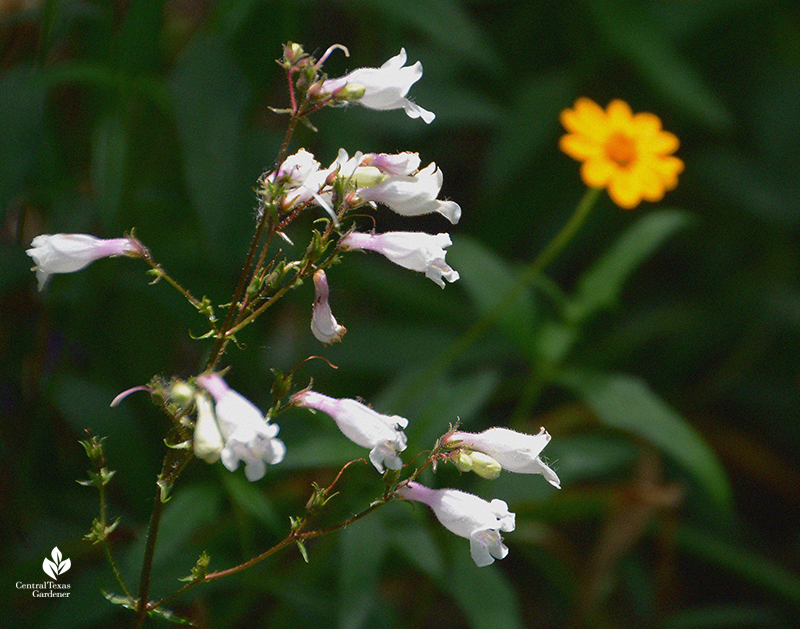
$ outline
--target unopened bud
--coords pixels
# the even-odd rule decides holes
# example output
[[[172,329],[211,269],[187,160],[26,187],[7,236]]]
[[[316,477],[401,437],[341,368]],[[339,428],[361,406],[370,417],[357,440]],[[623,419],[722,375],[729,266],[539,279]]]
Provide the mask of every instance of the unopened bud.
[[[369,187],[377,185],[387,177],[377,168],[373,166],[364,166],[355,169],[352,179],[357,187],[358,188]]]
[[[187,407],[193,400],[195,392],[194,387],[183,381],[178,380],[174,383],[169,391],[169,395],[170,399],[182,407]]]
[[[283,62],[286,67],[291,67],[297,64],[305,55],[304,50],[301,44],[290,42],[283,45],[284,53],[284,57]]]
[[[348,83],[334,93],[334,98],[338,101],[356,101],[362,98],[366,91],[365,86],[355,83]]]
[[[479,476],[489,480],[493,480],[497,478],[502,470],[502,466],[493,458],[483,453],[474,451],[468,452],[462,450],[452,459],[454,463],[459,471],[466,472],[472,471]]]

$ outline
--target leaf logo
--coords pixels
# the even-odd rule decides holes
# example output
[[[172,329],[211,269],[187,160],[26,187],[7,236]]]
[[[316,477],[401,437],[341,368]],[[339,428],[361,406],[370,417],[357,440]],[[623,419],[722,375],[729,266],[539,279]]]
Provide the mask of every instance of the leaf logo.
[[[42,566],[45,573],[56,581],[57,579],[57,575],[62,574],[71,568],[71,561],[69,558],[62,560],[62,555],[60,550],[56,547],[54,547],[51,553],[52,560],[45,558]]]

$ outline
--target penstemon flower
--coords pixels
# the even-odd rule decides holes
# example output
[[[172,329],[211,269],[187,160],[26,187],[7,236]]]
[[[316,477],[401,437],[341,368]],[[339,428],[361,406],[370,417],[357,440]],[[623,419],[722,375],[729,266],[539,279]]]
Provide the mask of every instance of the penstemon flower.
[[[513,531],[515,527],[515,514],[508,511],[508,506],[504,501],[497,499],[488,502],[475,495],[454,489],[432,489],[415,482],[409,482],[397,489],[397,494],[408,500],[418,501],[430,506],[440,523],[450,531],[470,541],[470,553],[477,566],[482,567],[492,564],[495,559],[503,559],[508,553],[508,549],[502,542],[500,531],[507,532]]]
[[[314,198],[319,199],[319,192],[325,185],[329,171],[322,169],[312,154],[304,149],[300,149],[298,152],[286,158],[277,171],[261,177],[261,186],[265,188],[273,184],[283,186],[284,195],[282,202],[284,209],[289,209],[294,206],[304,203]]]
[[[313,278],[315,289],[315,297],[312,309],[311,329],[313,334],[318,340],[327,345],[340,341],[347,329],[338,323],[332,313],[329,301],[329,289],[326,275],[324,271],[320,269],[314,273]]]
[[[339,176],[355,183],[357,196],[363,201],[381,203],[402,216],[416,216],[433,213],[440,213],[455,225],[460,220],[461,212],[460,206],[452,201],[437,199],[443,183],[443,175],[434,162],[419,171],[419,159],[417,154],[408,152],[394,155],[390,154],[363,154],[358,152],[350,159],[345,149],[340,149],[337,159],[331,167],[331,171],[338,171]]]
[[[543,427],[537,435],[524,434],[507,428],[494,427],[480,433],[473,433],[456,431],[447,436],[445,443],[450,445],[459,446],[487,455],[496,461],[502,468],[511,472],[530,474],[541,474],[555,487],[560,488],[560,480],[554,471],[546,464],[542,460],[539,455],[552,437]]]
[[[382,110],[404,109],[407,115],[412,118],[421,118],[428,124],[434,120],[435,114],[415,104],[405,97],[411,86],[420,79],[423,73],[422,64],[418,61],[413,66],[404,67],[407,59],[406,52],[403,47],[399,54],[389,59],[379,68],[359,68],[342,77],[325,80],[318,90],[317,97],[332,96],[336,99],[354,102],[371,109]]]
[[[598,188],[607,187],[609,195],[616,204],[625,209],[635,208],[643,200],[659,202],[667,191],[677,187],[678,175],[684,168],[684,162],[671,154],[678,149],[679,139],[671,133],[663,131],[660,119],[652,113],[633,114],[629,105],[622,100],[613,100],[605,111],[595,102],[587,98],[579,98],[573,108],[562,111],[560,120],[569,133],[560,139],[560,148],[566,154],[582,162],[581,177],[588,186]]]
[[[363,200],[384,204],[398,214],[405,216],[415,216],[433,213],[440,213],[454,225],[460,220],[461,208],[456,202],[437,199],[443,183],[443,175],[433,162],[426,167],[412,175],[398,176],[390,176],[373,185],[359,188],[357,194]]]
[[[335,399],[310,390],[304,390],[294,395],[291,400],[295,405],[321,411],[332,417],[343,434],[357,445],[371,449],[369,458],[379,473],[384,473],[384,467],[395,470],[402,468],[402,462],[399,453],[406,449],[407,439],[403,431],[409,420],[396,415],[391,416],[380,414],[369,407],[353,399]]]
[[[224,441],[224,446],[219,453],[223,464],[229,471],[235,471],[241,461],[245,463],[245,474],[248,480],[256,481],[263,477],[266,472],[266,464],[276,464],[282,461],[286,452],[285,444],[276,437],[279,430],[278,426],[270,423],[256,406],[228,386],[220,376],[214,373],[197,376],[197,383],[212,395],[215,401],[214,411],[219,431]],[[201,401],[198,407],[198,423],[201,427],[196,426],[195,431],[200,430],[200,457],[206,460],[214,460],[214,451],[217,446],[209,422],[212,418],[207,409]]]
[[[195,396],[195,403],[197,414],[193,441],[194,455],[208,463],[214,463],[218,461],[225,445],[214,411],[212,403],[208,396],[202,393]]]
[[[37,235],[26,252],[34,261],[40,291],[45,287],[51,274],[73,272],[83,269],[96,260],[106,257],[122,255],[142,256],[144,249],[138,241],[131,237],[112,239],[102,239],[86,234]]]
[[[443,288],[446,280],[452,283],[459,279],[459,274],[445,263],[445,248],[452,244],[450,236],[444,233],[434,235],[418,232],[389,232],[382,234],[351,232],[339,241],[340,246],[346,249],[375,251],[382,254],[395,263],[405,268],[420,272]]]

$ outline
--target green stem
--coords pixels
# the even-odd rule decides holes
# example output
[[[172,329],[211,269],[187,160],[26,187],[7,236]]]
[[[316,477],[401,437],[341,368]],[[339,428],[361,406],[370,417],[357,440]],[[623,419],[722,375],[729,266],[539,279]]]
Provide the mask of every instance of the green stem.
[[[99,484],[100,512],[100,523],[103,534],[101,540],[102,545],[113,574],[123,593],[130,598],[132,598],[131,593],[126,584],[116,561],[113,556],[107,535],[108,524],[107,511],[108,513],[105,486],[102,482]]]
[[[142,628],[149,609],[148,601],[152,567],[153,562],[158,531],[164,506],[161,496],[161,491],[159,486],[154,502],[153,510],[151,514],[149,524],[144,556],[140,578],[139,595],[137,606],[137,616],[136,629]]]
[[[509,290],[499,299],[491,309],[480,318],[463,334],[438,356],[436,360],[411,383],[401,398],[401,402],[409,397],[413,391],[422,390],[427,383],[431,382],[482,336],[486,331],[502,314],[509,304],[514,302],[520,295],[549,265],[573,238],[585,221],[600,195],[601,188],[588,188],[569,220],[564,226],[532,262],[525,267]]]

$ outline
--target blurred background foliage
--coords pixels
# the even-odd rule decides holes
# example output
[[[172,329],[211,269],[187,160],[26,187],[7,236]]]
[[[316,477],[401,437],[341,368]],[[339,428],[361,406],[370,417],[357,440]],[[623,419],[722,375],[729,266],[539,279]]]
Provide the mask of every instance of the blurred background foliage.
[[[800,623],[800,468],[796,454],[800,446],[800,248],[800,8],[793,0],[363,0],[343,1],[201,0],[4,0],[0,4],[0,291],[0,372],[2,556],[4,627],[110,627],[131,621],[99,593],[115,590],[101,552],[80,539],[97,513],[96,494],[74,482],[85,475],[84,430],[105,436],[112,469],[111,516],[123,518],[113,540],[129,580],[136,580],[167,419],[140,393],[113,410],[108,403],[118,392],[159,374],[193,376],[207,348],[202,318],[166,285],[149,286],[143,263],[101,260],[81,273],[59,276],[39,295],[24,250],[38,233],[86,232],[110,239],[133,227],[160,263],[192,290],[224,304],[234,285],[252,230],[255,180],[273,165],[286,120],[269,108],[286,106],[285,78],[274,62],[289,39],[319,54],[334,42],[349,46],[351,58],[335,53],[326,66],[330,75],[381,63],[404,47],[426,70],[411,95],[438,116],[430,127],[396,112],[324,110],[294,139],[328,165],[338,151],[417,151],[445,173],[443,193],[463,206],[463,220],[452,228],[439,216],[411,220],[378,209],[375,228],[452,232],[454,242],[447,259],[463,278],[445,290],[374,255],[353,254],[329,272],[334,312],[349,331],[342,344],[323,349],[308,332],[313,288],[307,283],[246,332],[228,356],[229,383],[263,408],[269,406],[270,369],[292,370],[307,355],[323,355],[337,370],[316,359],[297,368],[295,378],[333,396],[366,398],[378,411],[409,417],[410,454],[430,447],[453,421],[474,432],[498,424],[534,433],[543,424],[554,437],[545,452],[564,485],[555,492],[541,479],[505,474],[491,483],[444,468],[423,480],[505,499],[517,514],[517,530],[505,536],[512,553],[490,568],[476,569],[464,541],[441,529],[426,510],[395,503],[340,533],[309,543],[309,563],[290,550],[232,578],[194,589],[175,609],[202,627],[318,627],[623,628],[793,627]],[[294,410],[278,420],[290,454],[258,484],[198,462],[190,466],[167,509],[156,559],[156,595],[173,591],[204,549],[214,570],[237,564],[283,537],[289,515],[300,513],[314,481],[328,484],[344,461],[361,456],[326,417]],[[583,193],[577,164],[557,150],[559,112],[583,94],[602,104],[621,97],[636,111],[654,111],[679,138],[686,171],[663,203],[622,212],[603,194],[588,223],[554,264],[495,319],[487,316],[525,267],[563,225]],[[13,583],[42,581],[41,562],[55,544],[72,563],[69,600],[35,600]],[[326,521],[332,523],[362,508],[381,490],[373,471],[362,465],[348,472]]]

